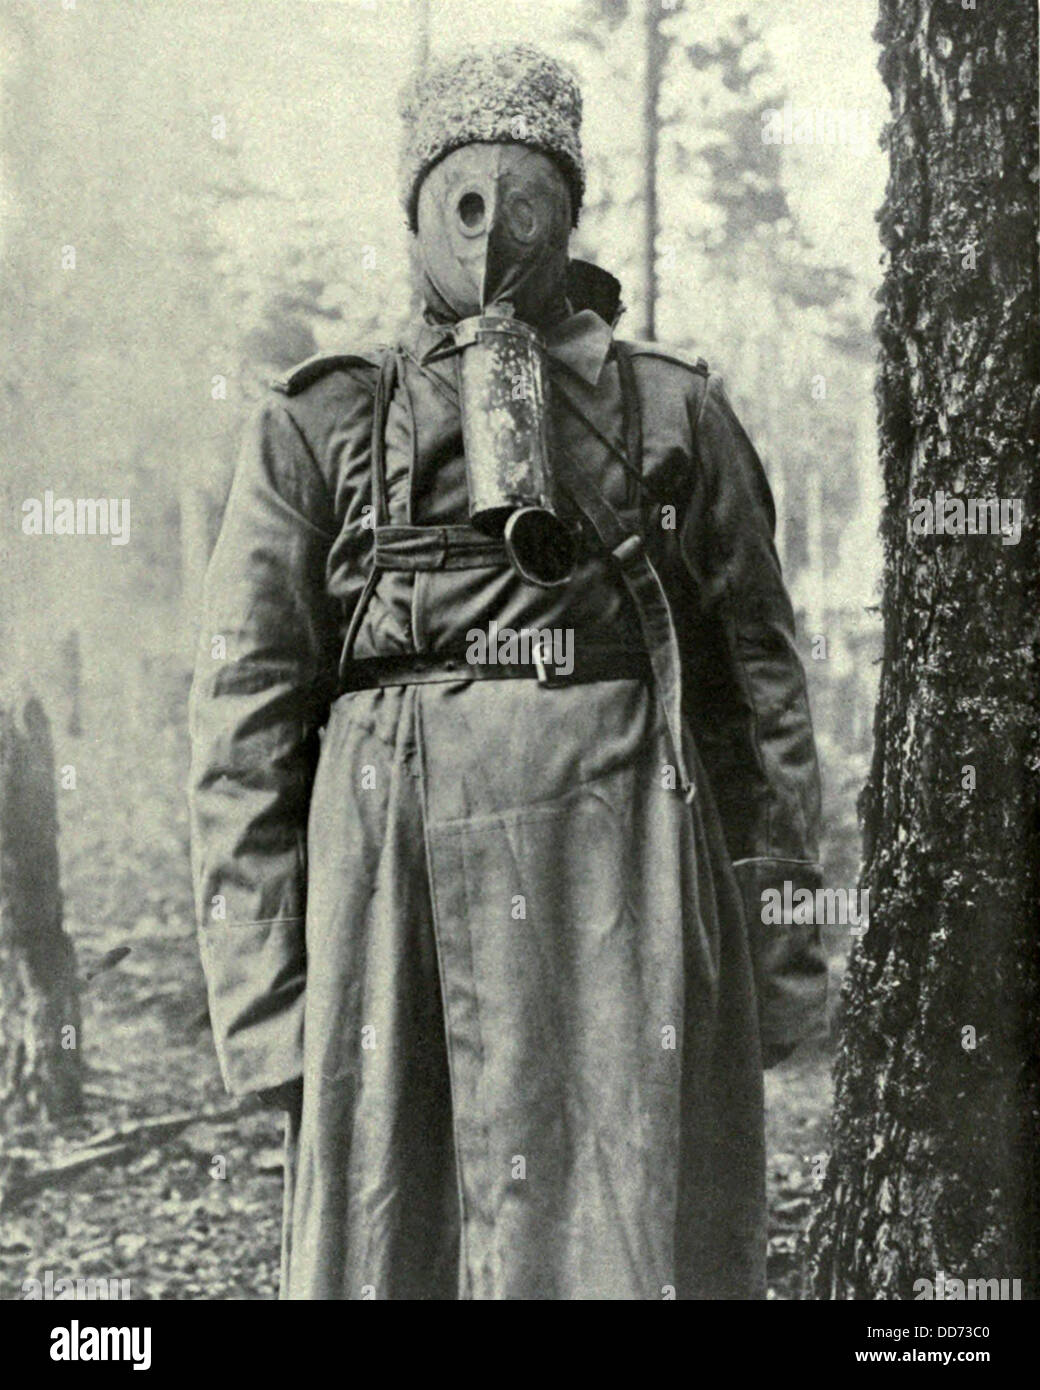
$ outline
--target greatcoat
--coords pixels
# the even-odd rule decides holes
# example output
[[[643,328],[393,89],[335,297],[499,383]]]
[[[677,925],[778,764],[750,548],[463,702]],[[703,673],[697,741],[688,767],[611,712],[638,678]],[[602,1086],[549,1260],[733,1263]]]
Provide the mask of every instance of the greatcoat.
[[[532,588],[506,567],[372,571],[374,396],[387,349],[311,358],[264,400],[240,459],[208,578],[191,712],[193,852],[200,935],[216,1043],[226,1085],[237,1095],[304,1082],[288,1122],[282,1296],[292,1298],[658,1299],[763,1297],[765,1236],[762,1067],[820,1025],[826,973],[816,927],[762,925],[763,888],[817,885],[818,774],[804,681],[773,539],[774,509],[764,471],[717,378],[702,361],[649,342],[617,350],[609,318],[572,299],[572,315],[545,335],[551,360],[551,434],[561,459],[581,458],[614,508],[638,530],[669,594],[681,642],[686,722],[697,792],[689,804],[675,787],[673,747],[651,681],[507,679],[454,682],[342,691],[337,678],[345,631],[369,581],[351,660],[396,653],[461,653],[474,629],[569,629],[581,641],[642,642],[629,596],[588,528],[576,577],[560,590]],[[454,360],[422,362],[444,330],[419,318],[396,346],[396,380],[380,432],[390,522],[441,527],[466,521],[467,498]]]

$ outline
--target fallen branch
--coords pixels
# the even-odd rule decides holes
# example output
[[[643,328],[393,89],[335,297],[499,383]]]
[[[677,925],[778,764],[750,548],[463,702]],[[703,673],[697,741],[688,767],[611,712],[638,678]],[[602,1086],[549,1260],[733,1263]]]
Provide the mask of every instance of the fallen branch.
[[[136,1122],[131,1122],[99,1132],[83,1145],[85,1150],[119,1141],[128,1141],[141,1148],[146,1142],[155,1140],[162,1141],[175,1135],[194,1123],[221,1124],[239,1117],[242,1108],[235,1106],[221,1111],[208,1113],[184,1113],[152,1118]]]
[[[27,1198],[45,1189],[64,1186],[93,1166],[115,1164],[132,1161],[144,1151],[175,1136],[193,1124],[221,1124],[238,1118],[243,1111],[237,1106],[214,1112],[170,1115],[130,1123],[103,1131],[46,1166],[32,1167],[24,1149],[12,1150],[0,1157],[0,1212],[7,1212]]]
[[[125,1161],[136,1155],[136,1146],[125,1144],[111,1144],[104,1147],[92,1149],[88,1152],[75,1151],[44,1168],[31,1169],[25,1159],[18,1155],[0,1160],[0,1212],[6,1213],[26,1199],[47,1188],[64,1186],[84,1171],[96,1165]]]

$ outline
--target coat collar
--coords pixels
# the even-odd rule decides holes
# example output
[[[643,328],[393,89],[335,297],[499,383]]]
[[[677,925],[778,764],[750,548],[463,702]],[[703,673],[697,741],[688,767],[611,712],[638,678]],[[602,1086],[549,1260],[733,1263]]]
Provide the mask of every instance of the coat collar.
[[[591,388],[596,386],[613,343],[613,329],[595,310],[586,307],[562,321],[545,335],[546,348],[549,356],[583,379]]]
[[[572,258],[568,266],[567,288],[569,305],[576,311],[545,334],[548,353],[592,387],[596,386],[613,342],[613,329],[623,312],[620,283],[612,274],[589,262]]]
[[[542,334],[549,356],[591,387],[596,387],[613,344],[613,329],[623,312],[620,283],[613,275],[592,263],[572,258],[568,264],[567,280],[568,316]],[[419,361],[447,340],[450,334],[450,326],[424,318],[412,322],[401,345]]]

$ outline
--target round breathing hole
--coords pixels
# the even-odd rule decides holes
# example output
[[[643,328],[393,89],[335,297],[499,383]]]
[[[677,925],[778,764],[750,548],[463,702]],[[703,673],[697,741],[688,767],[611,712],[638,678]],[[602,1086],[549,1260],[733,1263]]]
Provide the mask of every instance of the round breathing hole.
[[[477,192],[472,190],[463,194],[458,205],[458,212],[460,220],[465,230],[472,233],[480,229],[483,223],[485,215],[485,203],[483,197]]]
[[[514,512],[507,523],[504,532],[506,551],[514,568],[525,581],[541,587],[550,588],[570,582],[577,556],[576,538],[570,528],[555,515],[540,507],[528,507]]]

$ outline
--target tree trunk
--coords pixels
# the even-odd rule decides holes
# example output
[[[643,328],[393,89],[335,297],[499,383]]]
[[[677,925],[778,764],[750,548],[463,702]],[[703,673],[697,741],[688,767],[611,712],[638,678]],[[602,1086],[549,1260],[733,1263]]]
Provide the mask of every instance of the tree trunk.
[[[0,699],[0,1120],[6,1127],[41,1118],[53,1120],[77,1110],[81,1102],[81,1026],[73,949],[62,925],[53,752],[48,721],[39,700],[31,696]]]
[[[412,0],[413,16],[413,66],[417,73],[423,72],[429,63],[431,18],[430,11],[430,0]]]
[[[59,648],[64,690],[67,700],[66,731],[72,738],[82,735],[82,660],[79,633],[77,629],[73,628],[68,631]]]
[[[1036,317],[1036,12],[1032,0],[1005,0],[972,8],[929,0],[880,0],[881,72],[891,94],[890,177],[881,224],[888,263],[881,297],[880,446],[885,489],[885,647],[871,776],[862,801],[870,927],[853,954],[846,981],[830,1164],[810,1236],[809,1287],[816,1298],[857,1299],[929,1297],[921,1281],[1021,1278],[1023,1298],[1037,1298],[1037,1083],[1038,1011],[1037,624],[1037,382],[1040,345]],[[1023,528],[1017,545],[992,534],[919,534],[911,529],[912,503],[940,492],[964,498],[1022,499]]]
[[[642,18],[644,42],[644,83],[640,146],[640,164],[642,183],[637,207],[641,217],[641,240],[638,264],[638,281],[635,294],[637,311],[640,316],[639,336],[652,341],[656,334],[656,308],[658,293],[656,242],[659,222],[657,180],[659,133],[659,99],[665,43],[661,32],[658,0],[643,0]]]

